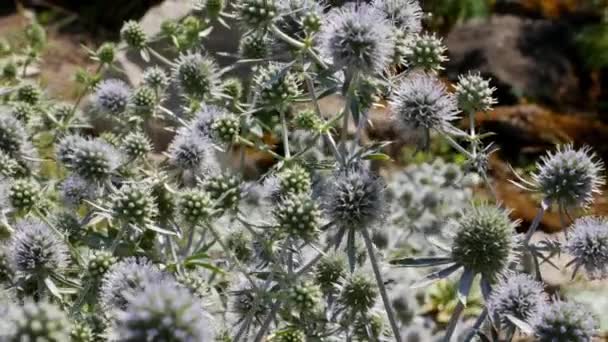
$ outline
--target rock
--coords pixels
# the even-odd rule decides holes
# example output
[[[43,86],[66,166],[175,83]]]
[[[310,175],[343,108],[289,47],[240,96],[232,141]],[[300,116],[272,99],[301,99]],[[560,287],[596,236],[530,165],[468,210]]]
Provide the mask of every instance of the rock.
[[[584,97],[579,86],[574,59],[575,54],[572,44],[573,34],[568,26],[557,21],[526,19],[513,16],[493,16],[488,19],[473,20],[455,27],[448,35],[446,41],[450,60],[446,66],[448,77],[453,80],[457,79],[457,75],[472,70],[479,70],[485,77],[492,77],[494,85],[498,88],[497,94],[500,104],[515,104],[521,96],[552,106],[574,105]]]

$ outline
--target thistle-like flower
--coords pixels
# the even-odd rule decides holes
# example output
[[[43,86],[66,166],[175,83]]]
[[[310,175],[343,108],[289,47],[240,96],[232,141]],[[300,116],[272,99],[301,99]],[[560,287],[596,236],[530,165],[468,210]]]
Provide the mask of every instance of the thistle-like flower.
[[[211,124],[212,137],[219,143],[229,143],[236,142],[241,130],[240,124],[240,120],[237,116],[232,114],[228,114],[215,118]]]
[[[310,34],[318,31],[321,26],[321,20],[323,13],[323,9],[317,0],[284,0],[278,2],[279,14],[275,24],[282,32],[292,38],[302,41],[309,37]],[[276,39],[275,44],[276,51],[287,51],[293,48],[281,39]]]
[[[103,250],[93,250],[91,254],[87,263],[87,270],[89,276],[96,279],[101,277],[117,262],[117,258],[109,251]]]
[[[426,71],[432,72],[436,72],[444,68],[440,65],[447,60],[445,53],[447,49],[440,38],[433,34],[424,33],[416,35],[409,42],[404,57],[407,63],[416,68],[420,68]]]
[[[547,303],[548,298],[544,291],[543,284],[535,280],[530,275],[524,274],[510,274],[508,273],[499,280],[498,284],[494,286],[487,302],[488,311],[495,324],[499,323],[511,329],[517,328],[517,324],[512,322],[512,317],[518,320],[529,323],[531,319],[536,317]]]
[[[238,53],[241,59],[249,59],[253,60],[269,58],[268,57],[270,54],[270,45],[271,41],[267,35],[259,32],[253,32],[242,36],[239,43]]]
[[[158,215],[158,210],[154,199],[151,195],[151,191],[146,185],[131,184],[124,185],[115,193],[111,197],[112,207],[112,211],[115,217],[124,222],[132,224],[142,228],[152,225],[154,218]]]
[[[158,284],[164,280],[168,281],[168,276],[159,270],[158,268],[145,258],[140,258],[130,257],[119,262],[111,266],[106,272],[102,279],[99,302],[109,315],[115,314],[117,310],[123,310],[127,308],[129,299],[142,291],[148,286],[152,284]]]
[[[374,0],[372,4],[376,9],[380,10],[389,21],[398,29],[407,35],[420,33],[422,26],[422,20],[423,12],[418,0]]]
[[[108,178],[120,165],[122,161],[122,156],[118,150],[111,145],[101,139],[95,139],[79,141],[78,146],[71,146],[74,148],[72,158],[67,158],[68,162],[66,166],[74,171],[78,175],[87,180],[92,181],[102,181]],[[68,147],[65,151],[69,151]]]
[[[164,91],[169,86],[170,80],[166,72],[162,68],[156,66],[145,69],[143,75],[143,84],[147,86],[160,92]]]
[[[288,105],[299,93],[298,82],[295,75],[289,70],[287,65],[276,63],[269,63],[267,66],[258,68],[253,80],[257,91],[257,99],[256,106],[270,109],[277,108],[281,109]]]
[[[197,225],[210,217],[212,213],[214,204],[210,195],[206,192],[199,189],[190,189],[183,192],[179,195],[177,206],[180,216],[184,223],[191,225]]]
[[[335,291],[342,280],[346,275],[346,261],[342,256],[336,253],[328,254],[321,258],[315,267],[314,276],[315,281],[321,288],[324,294],[327,294]]]
[[[588,146],[576,150],[571,144],[559,146],[556,152],[550,152],[541,158],[536,167],[537,171],[533,175],[533,183],[526,182],[522,185],[542,193],[548,201],[556,203],[565,209],[576,207],[588,207],[593,201],[593,195],[601,193],[600,187],[606,183],[603,175],[604,167],[603,162],[598,159]]]
[[[28,211],[38,204],[38,202],[41,196],[41,189],[39,184],[33,179],[16,179],[11,185],[8,193],[8,197],[11,205],[15,210],[22,211]]]
[[[112,64],[114,62],[116,55],[116,47],[114,43],[105,42],[98,49],[95,54],[95,56],[99,61],[100,63],[108,65]]]
[[[70,326],[66,315],[57,305],[46,302],[35,303],[28,300],[23,306],[15,307],[9,314],[7,318],[9,327],[8,339],[5,341],[43,341],[56,342],[69,341]]]
[[[146,156],[152,149],[152,144],[146,135],[141,132],[137,131],[128,133],[123,139],[122,144],[122,149],[124,150],[125,154],[130,160],[134,160]]]
[[[316,309],[320,303],[321,297],[321,290],[319,286],[315,284],[306,282],[301,282],[286,289],[287,303],[288,310],[298,313],[302,318],[306,313],[310,313]]]
[[[30,104],[23,102],[17,102],[12,105],[10,109],[11,115],[23,123],[27,123],[34,116],[36,112],[36,108]]]
[[[369,5],[363,4],[357,6],[353,4],[347,4],[341,7],[331,10],[326,17],[320,33],[320,47],[323,54],[331,58],[336,66],[350,70],[373,75],[380,74],[389,64],[393,50],[391,26],[382,13]]]
[[[490,81],[481,77],[479,73],[469,73],[468,74],[459,76],[458,82],[455,87],[455,94],[458,100],[459,107],[464,111],[472,112],[481,111],[489,111],[496,102],[492,95],[496,89],[490,85]]]
[[[590,279],[603,279],[608,277],[608,219],[604,217],[583,217],[575,221],[571,229],[573,233],[565,243],[564,250],[574,258],[568,265],[574,267],[573,277],[581,266],[583,268]]]
[[[385,213],[384,184],[380,177],[363,168],[357,167],[354,167],[336,172],[327,183],[328,183],[323,195],[324,199],[323,208],[330,221],[341,227],[345,227],[349,229],[366,229],[370,228],[382,220]]]
[[[63,239],[59,236],[46,224],[36,219],[25,219],[17,222],[15,232],[10,241],[8,251],[12,267],[19,275],[26,278],[43,279],[51,274],[61,273],[68,266],[69,260],[69,255],[68,248]]]
[[[178,286],[171,282],[167,283],[157,282],[150,284],[139,293],[135,294],[130,300],[127,309],[118,313],[115,322],[114,333],[119,341],[170,341],[183,342],[198,341],[205,342],[214,340],[215,330],[211,317],[203,308],[199,300],[186,289]]]
[[[391,112],[398,125],[403,125],[406,127],[422,128],[427,130],[434,129],[441,131],[449,131],[451,126],[450,122],[458,118],[458,110],[455,96],[448,92],[443,84],[434,76],[422,73],[415,73],[404,79],[398,86],[390,101]]]
[[[318,228],[320,217],[320,212],[315,201],[311,197],[307,192],[300,194],[294,194],[285,196],[280,202],[274,213],[274,215],[281,229],[292,236],[299,238],[305,241],[310,241],[317,237],[318,233]]]
[[[198,132],[187,129],[180,130],[171,143],[168,149],[170,163],[183,170],[195,171],[199,171],[204,167],[211,169],[215,167],[215,160],[212,149],[212,145],[209,139]]]
[[[276,17],[278,13],[277,4],[277,0],[238,0],[235,6],[238,18],[252,30],[258,30],[267,27]]]
[[[17,159],[24,155],[24,149],[27,145],[27,133],[22,123],[16,118],[6,115],[0,115],[0,150]]]
[[[310,192],[311,188],[311,177],[309,172],[305,168],[298,164],[294,164],[278,173],[278,180],[281,194],[295,194],[306,193]]]
[[[555,301],[543,308],[534,321],[533,328],[536,340],[540,342],[591,342],[597,331],[597,324],[594,318],[583,305],[572,302],[566,302],[555,298]]]
[[[37,85],[29,83],[25,83],[18,88],[16,94],[16,98],[17,100],[31,105],[35,105],[39,103],[42,97],[42,91]]]
[[[128,46],[136,50],[140,50],[146,47],[147,43],[147,38],[146,34],[141,26],[135,21],[130,20],[130,21],[125,22],[120,32],[121,37],[123,41],[127,43]]]
[[[225,0],[195,0],[193,6],[193,11],[196,13],[204,13],[209,17],[214,18],[218,17],[222,12],[226,5]]]
[[[185,95],[194,99],[203,100],[211,97],[220,86],[219,69],[216,63],[211,57],[203,55],[199,53],[187,53],[180,56],[173,71],[173,78]]]
[[[242,193],[241,187],[242,183],[239,177],[228,173],[221,173],[210,177],[204,181],[203,186],[204,190],[209,194],[212,200],[216,201],[216,205],[221,208],[227,210],[233,210],[237,209]]]
[[[65,204],[72,207],[76,207],[80,205],[85,200],[90,200],[95,199],[96,195],[96,187],[91,182],[86,180],[83,178],[76,175],[71,175],[62,182],[59,190],[60,192],[61,198]]]
[[[96,337],[94,333],[92,328],[85,322],[81,321],[73,322],[70,332],[70,340],[73,342],[92,342],[96,340]]]
[[[93,95],[93,103],[96,109],[101,112],[106,114],[117,115],[121,114],[125,112],[130,99],[132,90],[125,82],[117,79],[109,79],[100,82],[97,86]]]
[[[338,301],[344,308],[359,313],[367,313],[374,305],[378,296],[378,290],[374,281],[368,278],[361,273],[353,273],[347,278],[342,286]]]
[[[153,88],[145,85],[135,89],[131,95],[130,99],[130,103],[132,110],[136,113],[140,115],[146,116],[150,116],[153,112],[155,106],[158,100],[157,95],[157,91]]]

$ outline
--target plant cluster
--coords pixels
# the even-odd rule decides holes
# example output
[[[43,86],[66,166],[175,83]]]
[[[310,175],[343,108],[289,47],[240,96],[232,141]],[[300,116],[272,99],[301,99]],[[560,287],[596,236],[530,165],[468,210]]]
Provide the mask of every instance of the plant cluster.
[[[470,187],[481,182],[494,194],[487,170],[489,156],[494,150],[475,129],[475,112],[489,110],[494,103],[492,86],[477,74],[462,75],[454,87],[439,79],[446,48],[439,37],[422,30],[422,10],[416,0],[380,0],[327,7],[314,0],[239,0],[232,4],[219,0],[196,0],[191,16],[163,23],[159,37],[151,37],[133,20],[124,24],[120,44],[106,43],[90,53],[99,66],[93,73],[81,72],[82,92],[72,105],[50,97],[36,81],[26,77],[28,66],[37,64],[45,41],[44,29],[34,23],[26,30],[27,47],[7,47],[0,91],[1,225],[5,237],[0,244],[0,341],[426,341],[437,338],[448,342],[456,331],[463,339],[510,340],[516,332],[544,341],[589,341],[598,333],[595,321],[583,306],[546,295],[538,265],[561,251],[572,256],[573,273],[583,270],[592,278],[606,278],[608,261],[608,225],[605,218],[582,218],[574,222],[566,241],[531,241],[544,212],[554,204],[565,219],[573,209],[588,207],[604,183],[603,166],[589,149],[564,145],[541,159],[531,179],[518,176],[518,186],[543,195],[537,218],[525,234],[517,234],[509,210],[493,200],[474,204]],[[445,140],[467,159],[465,167],[439,162],[412,167],[385,181],[376,165],[391,158],[382,152],[387,143],[364,140],[371,110],[383,98],[400,134],[422,133],[424,147],[432,135]],[[204,45],[213,28],[236,16],[244,32],[234,65],[250,66],[254,74],[250,82],[226,76],[232,67],[222,69]],[[414,290],[457,274],[460,280],[437,287],[426,303],[451,303],[449,319],[432,327],[416,318],[420,298]],[[139,85],[102,77],[103,71],[116,67],[115,57],[123,50],[138,51],[148,64]],[[154,150],[150,122],[174,134],[167,150]],[[272,160],[272,166],[253,176],[246,170],[251,151]],[[341,96],[345,106],[329,113],[321,109],[320,100],[329,96]],[[180,107],[168,108],[169,89],[178,91]],[[171,51],[156,51],[150,43],[163,38]],[[460,317],[478,316],[465,330],[458,325]],[[436,267],[430,274],[395,267]],[[466,132],[456,126],[462,115],[471,122]],[[110,124],[102,131],[91,123],[100,120]],[[523,267],[522,258],[532,258],[534,267]],[[178,53],[175,59],[165,57],[166,52]]]

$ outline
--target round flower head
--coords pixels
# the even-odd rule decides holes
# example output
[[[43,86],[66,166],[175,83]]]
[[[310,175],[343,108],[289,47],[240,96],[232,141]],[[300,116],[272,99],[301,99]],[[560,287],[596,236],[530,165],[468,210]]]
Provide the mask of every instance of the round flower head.
[[[203,308],[199,300],[186,289],[170,283],[152,283],[141,292],[132,297],[126,310],[118,313],[114,328],[114,332],[120,341],[144,341],[205,342],[214,340],[215,330],[211,317]]]
[[[163,69],[157,66],[156,66],[145,69],[143,75],[143,84],[158,91],[164,91],[169,85],[170,80],[168,76]]]
[[[18,222],[14,233],[10,241],[8,251],[12,267],[16,272],[25,277],[33,277],[42,279],[50,274],[61,273],[67,266],[69,262],[69,255],[68,248],[63,239],[59,236],[46,224],[36,219],[25,219]]]
[[[278,12],[276,0],[238,0],[235,6],[237,13],[239,19],[252,30],[262,29],[270,24],[275,18]]]
[[[113,215],[124,222],[133,224],[143,228],[151,225],[158,212],[154,199],[151,195],[151,190],[148,186],[133,184],[123,185],[116,193],[111,196]]]
[[[170,163],[175,166],[183,170],[197,171],[204,167],[211,170],[215,167],[216,160],[213,154],[212,145],[209,139],[198,132],[186,129],[181,129],[169,146],[168,150]]]
[[[118,115],[125,112],[131,96],[131,88],[123,81],[116,79],[103,80],[98,84],[93,95],[93,102],[96,109],[101,112],[107,114]]]
[[[342,286],[342,290],[337,301],[346,308],[354,312],[365,313],[373,307],[376,301],[378,295],[378,291],[375,282],[360,273],[353,273],[347,278]]]
[[[243,280],[235,284],[235,289],[230,291],[231,297],[230,307],[229,311],[236,316],[237,323],[241,323],[250,313],[254,309],[254,318],[259,321],[262,321],[269,311],[273,298],[270,292],[264,290],[264,282],[256,282],[256,287],[253,287],[251,283],[243,279]]]
[[[127,133],[127,135],[123,138],[122,144],[122,148],[129,159],[134,160],[143,157],[149,153],[152,149],[152,144],[148,138],[144,133],[138,131]]]
[[[98,49],[95,54],[95,56],[100,63],[104,64],[109,65],[113,63],[116,57],[116,47],[114,43],[106,42],[101,45]]]
[[[465,111],[470,111],[474,112],[479,111],[489,111],[496,102],[496,101],[492,96],[496,88],[490,86],[489,80],[481,77],[479,73],[469,73],[468,74],[459,76],[458,82],[455,88],[455,92],[460,108]]]
[[[34,302],[28,301],[22,306],[16,307],[12,309],[8,316],[9,326],[8,341],[39,341],[58,342],[69,341],[70,326],[66,315],[57,305],[46,302]]]
[[[398,124],[410,127],[441,130],[442,131],[449,130],[450,126],[450,122],[458,118],[458,112],[456,99],[436,77],[422,73],[415,73],[404,79],[398,86],[390,101],[391,112]]]
[[[24,148],[27,143],[27,133],[22,123],[17,119],[7,115],[0,115],[0,150],[8,154],[14,158],[20,158],[23,154]]]
[[[228,173],[221,173],[210,177],[204,182],[203,187],[206,191],[216,203],[219,206],[224,209],[237,209],[241,196],[242,191],[241,188],[241,181],[239,177]]]
[[[92,250],[91,254],[87,263],[87,271],[89,276],[93,278],[99,278],[103,276],[109,269],[112,266],[117,262],[117,258],[109,251],[103,250]]]
[[[253,80],[257,91],[256,106],[267,108],[282,108],[289,104],[299,93],[298,83],[295,75],[287,69],[286,65],[278,63],[269,63],[267,66],[258,68]]]
[[[373,341],[383,340],[382,338],[386,328],[386,322],[384,318],[380,315],[373,312],[368,314],[360,315],[357,317],[354,323],[353,332],[356,341],[369,341],[371,336]]]
[[[591,342],[596,333],[597,325],[594,318],[583,305],[572,302],[566,302],[556,299],[554,302],[544,308],[538,315],[534,322],[533,329],[536,337],[536,341],[543,342]]]
[[[135,21],[130,20],[125,22],[120,32],[122,40],[126,42],[129,47],[139,50],[143,49],[147,44],[147,39],[146,34],[141,26]]]
[[[480,274],[491,282],[499,275],[504,271],[513,258],[513,252],[517,245],[517,241],[514,234],[517,223],[510,220],[508,211],[492,205],[475,205],[464,211],[461,216],[456,222],[456,230],[452,246],[451,256],[454,262],[475,274]]]
[[[573,225],[572,232],[564,246],[566,252],[575,258],[570,263],[574,268],[574,276],[581,266],[591,279],[602,279],[608,277],[608,219],[603,217],[585,217],[576,220]]]
[[[305,169],[305,168],[298,164],[295,164],[281,171],[278,175],[278,179],[281,193],[285,194],[294,193],[292,194],[306,193],[310,192],[311,188],[311,177],[309,171]]]
[[[334,291],[336,287],[346,274],[346,262],[341,254],[333,253],[332,254],[328,254],[321,258],[315,267],[314,278],[316,283],[321,286],[322,291],[326,294]]]
[[[91,342],[95,341],[95,334],[90,326],[85,322],[81,321],[73,322],[70,332],[70,338],[72,342]]]
[[[56,159],[67,166],[71,165],[75,155],[75,151],[87,140],[83,137],[78,135],[67,135],[60,140],[56,147]]]
[[[107,179],[120,165],[122,161],[122,156],[116,148],[101,139],[83,140],[75,149],[73,156],[70,162],[67,166],[73,170],[77,174],[87,180],[92,181],[101,181]]]
[[[406,34],[415,34],[420,32],[422,28],[422,20],[423,12],[418,1],[419,0],[374,0],[373,5],[376,9],[380,10],[389,21],[399,30]]]
[[[508,274],[501,278],[497,285],[493,287],[492,291],[487,303],[487,307],[490,315],[494,321],[508,327],[515,328],[516,326],[510,319],[511,316],[522,321],[527,322],[538,315],[540,311],[547,302],[547,298],[542,283],[535,280],[530,275],[524,274]]]
[[[12,105],[10,109],[11,115],[23,123],[27,123],[34,116],[36,112],[36,108],[30,104],[23,102],[17,102]]]
[[[320,42],[323,53],[332,59],[335,65],[368,74],[379,74],[388,66],[393,52],[392,31],[390,24],[384,17],[383,13],[366,4],[357,5],[347,4],[329,12],[320,32]]]
[[[284,231],[291,235],[302,239],[306,241],[310,241],[316,237],[318,233],[319,218],[320,214],[315,201],[306,193],[285,196],[281,201],[275,210],[274,215],[280,226]]]
[[[318,285],[306,282],[301,282],[289,287],[286,291],[286,295],[289,309],[298,312],[300,315],[312,312],[319,304],[321,300],[321,290]]]
[[[306,335],[304,332],[295,328],[286,328],[288,329],[283,329],[279,331],[274,332],[269,335],[267,341],[270,342],[304,342],[307,340]]]
[[[16,160],[6,153],[0,150],[0,178],[7,178],[14,177],[20,169],[20,165]]]
[[[219,75],[220,72],[216,63],[211,57],[203,55],[199,53],[187,53],[180,56],[173,71],[173,77],[185,96],[201,100],[212,96],[216,89],[219,89],[220,82]]]
[[[17,100],[23,102],[27,103],[31,105],[35,105],[39,103],[42,97],[42,92],[38,86],[30,83],[22,84],[17,90],[16,95]]]
[[[13,181],[8,192],[8,196],[11,206],[16,210],[28,211],[38,204],[41,196],[41,189],[39,184],[35,180],[23,178]]]
[[[383,219],[385,211],[384,185],[381,179],[369,171],[362,168],[350,168],[335,173],[328,183],[329,183],[324,195],[324,202],[323,207],[330,220],[339,226],[346,227],[350,229],[367,229],[374,225]]]
[[[227,110],[221,107],[216,106],[212,105],[204,105],[195,113],[195,118],[192,122],[193,130],[198,133],[202,136],[207,137],[211,137],[213,133],[212,125],[214,121],[218,118],[229,114]]]
[[[140,292],[148,286],[152,284],[156,284],[168,278],[165,274],[161,272],[158,268],[145,258],[140,258],[130,257],[112,265],[102,278],[99,300],[104,310],[109,310],[108,314],[112,314],[116,310],[123,310],[127,308],[129,298]]]
[[[230,143],[235,142],[239,136],[240,132],[240,120],[237,116],[232,114],[228,114],[216,118],[211,125],[212,134],[212,138],[218,143]]]
[[[76,207],[82,204],[83,200],[93,200],[96,196],[96,187],[92,183],[88,181],[83,178],[76,175],[72,175],[65,179],[62,183],[60,187],[60,194],[64,204],[69,206]]]
[[[441,64],[447,60],[445,53],[447,49],[440,38],[433,34],[424,33],[416,35],[409,41],[404,58],[411,66],[422,69],[426,71],[435,72],[443,69]]]
[[[587,146],[579,149],[575,149],[569,144],[558,147],[556,152],[550,152],[541,158],[540,162],[537,163],[537,170],[533,175],[534,187],[545,196],[547,200],[554,202],[566,208],[577,207],[581,207],[586,208],[592,203],[594,194],[598,194],[601,192],[600,187],[605,183],[603,174],[604,170],[603,164]]]
[[[249,59],[254,60],[267,58],[270,54],[270,40],[266,34],[261,33],[257,31],[255,31],[248,34],[242,36],[240,40],[239,45],[238,51],[240,58],[245,59]]]
[[[145,116],[150,116],[153,111],[157,101],[157,92],[154,88],[150,87],[144,85],[134,90],[130,98],[130,104],[135,113]]]
[[[212,213],[214,205],[210,195],[206,192],[198,189],[188,189],[181,193],[178,200],[178,211],[183,222],[192,225],[196,225],[209,218]]]

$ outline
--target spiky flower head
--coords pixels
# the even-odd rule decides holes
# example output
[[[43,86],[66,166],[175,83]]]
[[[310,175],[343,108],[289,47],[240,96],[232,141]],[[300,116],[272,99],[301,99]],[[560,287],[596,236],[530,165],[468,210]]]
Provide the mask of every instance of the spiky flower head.
[[[341,227],[346,227],[350,229],[365,229],[370,228],[382,220],[385,212],[384,184],[380,177],[362,167],[351,167],[344,170],[337,171],[329,180],[324,195],[324,202],[323,207],[330,220]]]
[[[75,153],[79,146],[87,140],[79,135],[67,135],[62,138],[56,145],[56,159],[67,166],[71,164],[75,156]]]
[[[545,198],[566,208],[579,207],[587,208],[593,201],[593,195],[601,193],[600,187],[606,182],[603,175],[604,169],[603,162],[597,159],[595,154],[586,146],[576,150],[572,145],[568,144],[559,146],[555,152],[550,152],[543,156],[536,166],[537,170],[533,175],[534,187],[545,196]]]
[[[314,311],[320,303],[322,291],[318,285],[308,282],[300,282],[286,289],[287,295],[287,305],[290,310],[301,315]]]
[[[128,184],[122,186],[118,191],[111,196],[112,210],[116,218],[124,222],[133,224],[143,228],[149,226],[157,215],[158,211],[156,204],[151,195],[151,191],[148,186],[139,184]]]
[[[281,193],[286,194],[293,194],[306,193],[310,192],[311,188],[311,178],[310,174],[307,169],[298,164],[294,164],[280,171],[278,174],[279,185]]]
[[[254,30],[262,29],[269,25],[276,17],[278,13],[277,4],[277,0],[238,0],[235,6],[239,20],[241,21],[251,29]]]
[[[267,108],[283,108],[289,104],[299,93],[298,82],[296,76],[290,71],[286,65],[278,63],[270,63],[264,67],[259,67],[254,77],[254,82],[257,92],[257,106]]]
[[[331,58],[336,66],[352,70],[356,70],[365,74],[380,74],[389,64],[393,50],[391,26],[382,13],[369,5],[363,4],[357,6],[353,4],[348,4],[332,10],[327,14],[320,33],[320,47],[323,54]]]
[[[60,273],[67,267],[69,260],[69,255],[68,248],[63,239],[59,236],[47,225],[41,221],[36,219],[25,219],[17,222],[15,231],[10,241],[8,251],[12,267],[18,274],[27,277],[33,277],[37,279],[43,279],[50,274]]]
[[[480,274],[490,281],[494,280],[499,274],[503,272],[514,257],[514,251],[518,244],[514,234],[517,222],[510,220],[508,211],[493,205],[482,204],[472,206],[464,211],[460,218],[455,221],[456,229],[451,252],[453,261],[476,274]]]
[[[19,164],[16,160],[6,153],[0,150],[0,178],[5,178],[12,177],[16,175],[20,168]]]
[[[433,34],[424,33],[415,35],[409,42],[404,58],[412,67],[419,68],[431,72],[436,72],[444,68],[440,65],[447,60],[445,53],[447,49],[440,38]]]
[[[87,269],[88,275],[94,278],[99,278],[103,276],[109,269],[112,266],[117,263],[117,258],[113,256],[112,252],[105,250],[93,250],[91,254],[87,263]]]
[[[77,174],[87,180],[92,181],[101,181],[107,179],[120,165],[122,161],[122,156],[118,150],[111,145],[101,139],[94,139],[81,141],[75,148],[72,158],[66,166],[71,169]]]
[[[72,324],[70,332],[70,341],[75,342],[94,342],[96,337],[91,326],[87,323],[83,321],[77,321]]]
[[[328,254],[321,258],[315,267],[314,276],[315,282],[320,285],[325,294],[335,291],[336,287],[345,276],[346,274],[346,263],[343,257],[335,252],[331,254]]]
[[[24,102],[16,102],[11,105],[10,111],[12,115],[21,122],[26,123],[34,116],[36,112],[36,108],[32,105],[28,103]]]
[[[583,305],[573,302],[567,302],[556,299],[542,310],[534,321],[534,333],[537,341],[542,342],[591,342],[596,333],[597,324],[593,316]]]
[[[133,20],[129,20],[124,23],[121,29],[120,34],[122,40],[131,48],[138,50],[145,48],[147,44],[147,36],[140,24]]]
[[[139,131],[135,131],[127,134],[123,139],[122,143],[122,147],[126,155],[129,159],[134,160],[145,156],[152,150],[152,146],[151,142],[145,134]]]
[[[203,166],[212,168],[214,165],[214,158],[210,140],[201,134],[187,129],[180,130],[171,143],[168,149],[170,163],[183,170],[188,170],[195,171],[200,170]]]
[[[148,286],[141,292],[133,296],[127,309],[118,313],[113,330],[115,335],[120,337],[120,341],[174,341],[178,342],[201,341],[213,341],[215,332],[210,316],[203,308],[199,300],[191,294],[188,290],[170,283],[155,283]]]
[[[294,120],[296,127],[307,130],[314,131],[320,128],[322,124],[322,120],[314,111],[310,110],[304,110],[297,113]]]
[[[62,182],[60,188],[60,195],[63,202],[65,204],[68,206],[76,207],[82,204],[84,200],[93,200],[96,196],[96,188],[92,182],[88,181],[83,178],[76,175],[71,175]]]
[[[157,66],[153,66],[145,69],[143,75],[143,84],[146,86],[161,92],[165,90],[169,85],[170,81],[168,76],[166,72],[161,68]]]
[[[100,82],[96,87],[92,98],[95,108],[102,113],[114,115],[118,115],[125,112],[130,99],[132,90],[124,81],[116,79],[108,79]]]
[[[224,80],[222,85],[223,93],[231,98],[235,102],[240,100],[243,94],[243,85],[240,79],[235,77],[231,77]]]
[[[177,206],[181,219],[186,223],[192,225],[196,225],[209,218],[212,213],[214,205],[210,194],[200,189],[192,189],[184,190],[179,196]]]
[[[24,125],[17,119],[7,115],[0,115],[0,150],[8,154],[14,158],[19,158],[24,154],[23,151],[27,144],[27,135]]]
[[[374,305],[378,295],[378,290],[375,283],[370,279],[361,273],[353,273],[347,278],[342,286],[342,290],[337,301],[346,308],[353,311],[353,312],[364,313],[368,312]]]
[[[391,112],[398,125],[410,127],[429,129],[435,129],[443,131],[449,130],[450,126],[450,122],[458,118],[458,110],[455,96],[448,92],[442,82],[434,76],[423,73],[413,73],[408,77],[404,78],[398,86],[395,92],[391,97],[390,102]]]
[[[209,194],[212,200],[217,202],[217,206],[227,210],[233,210],[237,209],[242,194],[241,187],[242,183],[239,177],[225,172],[210,177],[204,181],[203,186],[204,190]]]
[[[8,195],[11,205],[14,209],[26,211],[32,209],[38,202],[41,196],[41,187],[34,179],[24,178],[15,180],[10,187]]]
[[[271,333],[268,337],[268,342],[304,342],[307,340],[306,335],[303,331],[297,329],[297,328],[292,327],[284,329]]]
[[[104,64],[109,65],[113,63],[116,57],[116,47],[114,43],[109,42],[105,42],[100,46],[95,54],[95,56],[99,61],[100,63]]]
[[[420,32],[422,28],[422,20],[423,12],[418,0],[374,0],[372,4],[376,9],[380,10],[389,21],[399,30],[407,35],[416,34]]]
[[[544,291],[543,284],[537,281],[529,275],[521,273],[519,274],[511,274],[507,273],[499,281],[493,288],[487,303],[487,307],[490,315],[495,323],[500,323],[507,327],[513,328],[518,327],[512,322],[510,316],[525,322],[529,322],[532,318],[536,317],[546,304],[548,298]]]
[[[219,69],[215,61],[209,56],[203,55],[199,53],[188,53],[180,55],[173,71],[173,78],[186,96],[196,99],[201,100],[208,98],[217,90],[220,84],[219,73]]]
[[[158,219],[165,221],[173,217],[175,210],[176,206],[175,195],[173,191],[169,186],[166,181],[162,179],[158,179],[153,182],[152,186],[151,194],[155,201],[159,212]]]
[[[212,137],[220,143],[230,143],[235,142],[239,136],[241,129],[241,125],[239,117],[232,114],[228,114],[215,118],[211,124]]]
[[[36,303],[28,300],[23,306],[16,307],[12,310],[8,317],[10,329],[7,341],[37,341],[60,342],[69,341],[70,326],[66,315],[58,306],[45,301]]]
[[[130,104],[135,113],[142,115],[148,116],[152,114],[157,101],[157,94],[154,88],[150,87],[144,85],[134,90],[130,98]]]
[[[602,279],[608,277],[608,219],[604,217],[584,217],[576,220],[571,228],[572,232],[564,246],[565,251],[575,258],[570,263],[574,268],[574,275],[581,266],[591,279]]]
[[[254,60],[267,58],[270,54],[271,46],[271,42],[268,36],[260,32],[255,31],[248,34],[242,36],[239,43],[238,52],[240,58],[245,59],[249,59]]]
[[[354,340],[362,342],[370,340],[370,335],[375,341],[381,340],[385,331],[386,327],[385,322],[382,316],[376,313],[372,312],[373,313],[367,313],[358,316],[354,322]]]
[[[42,92],[38,86],[34,84],[29,83],[25,83],[18,88],[17,87],[16,96],[17,101],[23,102],[31,105],[35,105],[39,103],[42,97]]]
[[[489,111],[496,102],[492,95],[496,89],[490,85],[489,79],[482,78],[479,73],[473,73],[469,72],[468,74],[459,76],[458,82],[455,87],[455,93],[458,100],[459,107],[464,111],[470,111],[474,112],[479,111]]]
[[[99,301],[103,309],[109,314],[114,314],[116,310],[124,310],[128,305],[129,299],[150,285],[159,283],[168,277],[163,273],[153,264],[145,258],[141,258],[129,257],[111,266],[103,276],[100,291]]]
[[[307,192],[299,194],[292,194],[284,196],[273,213],[281,229],[292,236],[300,238],[307,242],[317,237],[320,217],[320,212],[316,203]]]

